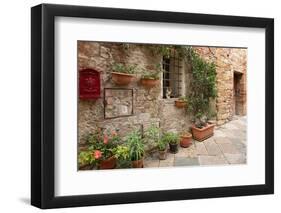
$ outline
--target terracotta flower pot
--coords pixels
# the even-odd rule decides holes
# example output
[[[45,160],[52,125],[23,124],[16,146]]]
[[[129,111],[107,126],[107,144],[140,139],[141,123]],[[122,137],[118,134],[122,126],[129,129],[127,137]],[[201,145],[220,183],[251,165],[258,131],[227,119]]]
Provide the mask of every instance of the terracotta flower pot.
[[[141,79],[141,86],[142,84],[145,88],[149,89],[154,87],[158,85],[159,84],[159,80],[153,79]]]
[[[132,161],[132,167],[135,168],[143,168],[143,159],[139,159],[141,160]]]
[[[214,130],[215,124],[206,123],[208,124],[202,128],[198,128],[194,125],[191,127],[193,136],[194,139],[198,141],[202,141],[212,136],[213,136],[214,132]]]
[[[169,143],[170,152],[174,154],[178,152],[178,144],[173,144]]]
[[[167,148],[164,150],[159,150],[159,159],[161,160],[165,160],[167,157]]]
[[[178,108],[184,108],[187,104],[187,102],[185,101],[180,100],[176,100],[175,102],[175,106]]]
[[[116,159],[113,155],[112,157],[110,157],[105,160],[101,161],[99,168],[100,169],[114,169],[116,166]]]
[[[131,74],[127,74],[123,73],[112,72],[111,74],[112,78],[112,80],[115,84],[120,85],[127,85],[131,83],[135,78],[135,76]]]
[[[181,136],[180,145],[181,147],[185,148],[189,147],[192,143],[192,134],[189,133]]]

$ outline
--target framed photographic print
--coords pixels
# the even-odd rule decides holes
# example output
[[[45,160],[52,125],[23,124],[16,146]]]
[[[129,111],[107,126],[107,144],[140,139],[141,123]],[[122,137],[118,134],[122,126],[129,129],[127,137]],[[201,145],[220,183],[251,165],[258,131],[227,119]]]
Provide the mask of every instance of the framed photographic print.
[[[77,6],[43,4],[31,8],[32,65],[31,69],[32,107],[31,204],[40,208],[52,208],[190,199],[249,195],[270,194],[274,191],[274,20],[269,18],[244,17],[186,13]]]

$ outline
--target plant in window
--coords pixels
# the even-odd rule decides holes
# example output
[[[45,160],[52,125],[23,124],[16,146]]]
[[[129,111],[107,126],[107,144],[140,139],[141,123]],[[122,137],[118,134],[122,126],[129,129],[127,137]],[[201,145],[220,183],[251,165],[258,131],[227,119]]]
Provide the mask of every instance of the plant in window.
[[[216,97],[217,92],[216,91],[216,67],[214,63],[206,61],[202,58],[190,47],[190,60],[192,67],[191,91],[188,97],[188,106],[187,108],[189,112],[193,117],[192,119],[194,123],[192,127],[192,131],[194,139],[201,141],[213,135],[214,124],[208,123],[208,119],[210,110],[210,103],[211,99]]]
[[[141,80],[141,84],[145,87],[149,89],[153,87],[154,87],[159,84],[160,74],[161,73],[163,72],[162,68],[160,64],[159,64],[152,66],[148,66],[147,69],[146,69],[142,71]]]
[[[131,83],[135,77],[135,75],[137,72],[137,66],[135,65],[126,65],[122,63],[114,63],[112,66],[112,71],[111,73],[113,82],[118,85],[127,85]]]
[[[130,159],[132,162],[132,167],[135,168],[142,168],[143,166],[144,148],[144,146],[143,141],[139,132],[135,130],[135,131],[132,132],[127,136],[126,141],[129,149],[129,153]]]

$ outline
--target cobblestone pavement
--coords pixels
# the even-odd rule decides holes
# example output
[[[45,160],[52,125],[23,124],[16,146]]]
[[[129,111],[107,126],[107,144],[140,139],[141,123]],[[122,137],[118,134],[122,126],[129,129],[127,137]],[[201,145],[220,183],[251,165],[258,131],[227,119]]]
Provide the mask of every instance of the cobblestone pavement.
[[[182,166],[212,165],[246,164],[246,149],[247,151],[246,140],[247,118],[245,117],[235,116],[233,120],[219,127],[215,127],[214,136],[202,142],[199,142],[193,139],[193,144],[187,148],[183,148],[179,147],[178,153],[174,154],[168,152],[166,160],[158,160],[158,153],[156,152],[147,157],[144,162],[144,167],[159,167]]]

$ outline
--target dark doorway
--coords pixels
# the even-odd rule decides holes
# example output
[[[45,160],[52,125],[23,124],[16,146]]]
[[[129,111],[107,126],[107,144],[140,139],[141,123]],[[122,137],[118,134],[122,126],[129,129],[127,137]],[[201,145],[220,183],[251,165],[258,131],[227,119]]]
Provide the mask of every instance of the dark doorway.
[[[241,111],[241,106],[242,108],[241,103],[242,105],[241,100],[241,88],[240,83],[242,76],[242,75],[243,74],[239,73],[234,72],[233,93],[233,114],[235,115],[239,115]]]

